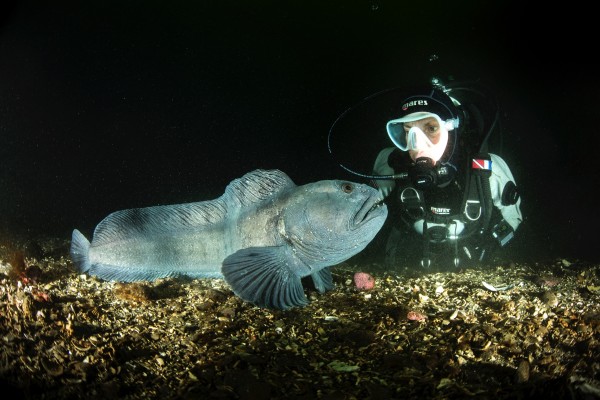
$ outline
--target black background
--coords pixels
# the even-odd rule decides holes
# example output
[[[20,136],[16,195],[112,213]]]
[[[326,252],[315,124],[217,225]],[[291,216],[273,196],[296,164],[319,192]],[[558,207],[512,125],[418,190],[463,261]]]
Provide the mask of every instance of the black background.
[[[482,78],[493,87],[501,103],[506,132],[502,156],[507,160],[521,190],[525,218],[515,256],[597,258],[598,215],[595,191],[598,187],[599,113],[597,66],[593,52],[596,47],[592,10],[574,3],[528,11],[515,1],[417,1],[148,1],[11,1],[0,7],[0,230],[31,235],[45,234],[68,238],[74,227],[89,235],[101,218],[118,209],[210,199],[219,196],[230,181],[256,168],[278,168],[287,173],[298,185],[321,179],[354,179],[334,162],[327,149],[327,135],[334,120],[347,108],[378,91],[429,80],[432,75],[467,79]]]

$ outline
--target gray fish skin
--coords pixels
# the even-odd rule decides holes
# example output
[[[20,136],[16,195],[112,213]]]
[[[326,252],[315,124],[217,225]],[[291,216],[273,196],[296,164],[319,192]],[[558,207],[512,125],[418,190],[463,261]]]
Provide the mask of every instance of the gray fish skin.
[[[340,263],[362,251],[381,229],[388,212],[377,190],[364,184],[338,180],[325,180],[298,186],[284,173],[278,170],[255,170],[230,183],[221,197],[213,200],[182,204],[131,209],[113,212],[96,226],[91,244],[77,229],[72,232],[71,257],[80,272],[97,276],[103,279],[129,282],[179,276],[195,278],[224,278],[238,296],[261,307],[283,309],[306,305],[307,301],[300,279],[310,275],[317,290],[324,292],[334,287],[329,267]]]

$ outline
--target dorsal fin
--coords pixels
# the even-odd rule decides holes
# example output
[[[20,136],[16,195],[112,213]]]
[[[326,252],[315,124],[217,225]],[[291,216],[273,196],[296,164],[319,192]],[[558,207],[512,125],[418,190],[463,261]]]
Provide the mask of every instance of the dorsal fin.
[[[217,199],[192,203],[148,207],[123,210],[112,213],[99,223],[94,232],[94,245],[100,245],[110,243],[117,240],[131,239],[135,237],[150,235],[158,235],[189,230],[223,221],[228,212],[233,212],[232,208],[239,208],[263,201],[295,185],[286,174],[278,170],[255,170],[231,182],[227,187],[224,194]]]
[[[223,197],[229,199],[235,199],[242,206],[246,206],[255,203],[261,202],[268,198],[275,196],[282,191],[296,186],[287,174],[279,170],[261,170],[259,169],[246,174],[240,178],[233,180],[227,187]]]
[[[99,223],[94,232],[94,245],[106,244],[118,240],[130,239],[134,237],[195,229],[197,227],[221,222],[226,214],[226,206],[223,199],[219,198],[215,200],[175,205],[159,206],[123,210],[112,213]]]

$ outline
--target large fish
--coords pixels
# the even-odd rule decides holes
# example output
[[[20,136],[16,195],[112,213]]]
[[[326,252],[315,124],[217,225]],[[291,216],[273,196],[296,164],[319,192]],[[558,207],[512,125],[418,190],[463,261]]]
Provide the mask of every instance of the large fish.
[[[213,200],[183,204],[131,209],[114,212],[101,221],[96,227],[91,244],[79,230],[72,231],[71,256],[79,271],[108,280],[126,281],[153,280],[164,277],[187,276],[194,278],[224,278],[236,295],[261,307],[284,309],[307,304],[301,279],[310,275],[316,289],[323,292],[334,287],[329,267],[342,262],[363,250],[382,227],[388,212],[376,189],[363,184],[337,180],[325,180],[298,186],[284,173],[278,170],[255,170],[230,183],[222,196]]]

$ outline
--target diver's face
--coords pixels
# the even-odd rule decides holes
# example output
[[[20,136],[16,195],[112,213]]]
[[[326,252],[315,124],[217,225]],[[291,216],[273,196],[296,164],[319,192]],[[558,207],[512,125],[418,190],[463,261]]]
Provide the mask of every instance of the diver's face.
[[[418,127],[425,134],[432,144],[437,144],[440,140],[441,132],[440,125],[437,119],[433,117],[427,117],[420,120],[409,122],[404,123],[403,126],[406,136],[412,127]],[[411,158],[415,161],[420,151],[419,150],[409,149],[409,154]]]

